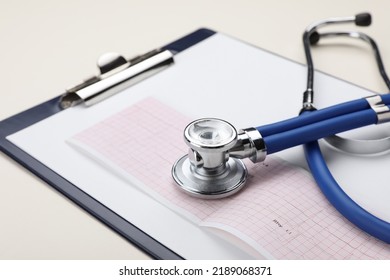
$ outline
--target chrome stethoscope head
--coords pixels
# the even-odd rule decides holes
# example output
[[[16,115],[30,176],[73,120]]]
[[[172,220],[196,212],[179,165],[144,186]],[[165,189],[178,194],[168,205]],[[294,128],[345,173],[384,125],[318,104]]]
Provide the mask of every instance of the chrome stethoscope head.
[[[192,122],[184,129],[184,138],[185,142],[189,148],[188,154],[179,159],[174,165],[172,169],[172,176],[181,189],[192,196],[211,199],[216,198],[222,198],[233,194],[240,190],[245,184],[247,176],[247,170],[241,159],[248,157],[254,162],[264,161],[266,153],[264,143],[260,134],[255,128],[244,129],[238,132],[230,123],[216,118],[204,118]]]

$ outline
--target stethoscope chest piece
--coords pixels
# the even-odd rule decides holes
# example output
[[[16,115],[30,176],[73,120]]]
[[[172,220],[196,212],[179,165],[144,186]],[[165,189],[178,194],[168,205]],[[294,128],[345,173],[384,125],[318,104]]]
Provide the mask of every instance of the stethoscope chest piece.
[[[189,124],[184,131],[184,139],[189,148],[188,154],[179,159],[174,165],[172,169],[172,175],[179,188],[192,196],[200,198],[213,199],[222,198],[233,194],[240,190],[245,184],[247,176],[247,170],[244,164],[240,159],[229,157],[229,150],[233,148],[237,142],[237,132],[235,128],[227,122],[217,119],[200,119]]]
[[[201,174],[191,171],[193,168],[187,154],[176,162],[172,171],[173,177],[177,184],[177,186],[188,194],[195,197],[206,199],[217,199],[226,197],[234,194],[240,190],[245,184],[247,176],[247,170],[242,161],[238,159],[230,158],[226,164],[226,169],[220,174],[214,175],[210,174]]]

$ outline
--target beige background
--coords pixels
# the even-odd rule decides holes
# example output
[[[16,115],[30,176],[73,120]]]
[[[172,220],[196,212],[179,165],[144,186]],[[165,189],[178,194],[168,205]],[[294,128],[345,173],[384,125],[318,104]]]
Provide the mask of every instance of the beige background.
[[[129,57],[139,54],[172,41],[200,27],[206,27],[228,34],[296,61],[305,63],[301,39],[304,28],[311,22],[327,17],[351,15],[367,10],[373,14],[373,25],[365,29],[367,33],[374,37],[381,49],[385,64],[390,61],[389,18],[390,2],[385,0],[365,1],[334,0],[320,1],[279,1],[247,0],[241,1],[219,0],[215,1],[203,0],[190,1],[170,0],[161,1],[143,0],[78,1],[74,0],[60,1],[37,0],[33,1],[0,1],[0,120],[60,94],[67,87],[96,72],[96,59],[105,52],[114,51]],[[125,240],[5,156],[0,153],[0,259],[143,259],[148,257]],[[375,91],[383,92],[387,90],[377,73],[372,54],[368,52],[369,48],[361,42],[351,47],[340,44],[314,50],[316,68]],[[343,30],[353,28],[344,25]]]

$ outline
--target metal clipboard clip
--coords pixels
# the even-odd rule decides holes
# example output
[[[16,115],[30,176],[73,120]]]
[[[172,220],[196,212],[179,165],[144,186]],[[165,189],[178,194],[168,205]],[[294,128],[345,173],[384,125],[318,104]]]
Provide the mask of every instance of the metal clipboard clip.
[[[90,106],[146,78],[151,76],[164,69],[174,62],[173,53],[168,50],[157,49],[140,56],[127,60],[121,55],[114,53],[108,53],[101,56],[98,60],[97,64],[100,70],[100,74],[87,79],[81,83],[66,90],[66,93],[61,97],[60,106],[65,109],[83,102],[86,106]]]

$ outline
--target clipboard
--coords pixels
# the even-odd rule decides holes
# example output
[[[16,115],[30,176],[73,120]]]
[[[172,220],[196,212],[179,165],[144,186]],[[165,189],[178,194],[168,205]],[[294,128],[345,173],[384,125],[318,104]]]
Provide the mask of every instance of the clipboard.
[[[149,72],[141,67],[138,72],[119,80],[119,87],[113,87],[111,82],[91,91],[85,93],[84,88],[95,84],[133,67],[138,68],[142,62],[168,51],[172,54],[153,64],[159,68],[188,53],[195,56],[191,62],[184,60],[190,69],[193,65],[197,70],[188,77],[178,75],[175,79],[188,78],[181,89],[186,91],[186,82],[202,91],[194,91],[189,87],[188,92],[179,97],[175,96],[168,97],[168,103],[183,114],[191,110],[191,117],[203,117],[205,113],[227,119],[233,118],[236,127],[252,127],[254,122],[270,123],[296,115],[300,107],[301,91],[304,87],[305,66],[278,56],[270,52],[247,44],[238,40],[208,29],[200,29],[170,44],[129,61],[119,56],[109,56],[102,60],[100,76],[91,78],[72,88],[66,93],[0,122],[0,146],[1,150],[75,203],[154,258],[159,259],[182,259],[187,257],[179,250],[173,249],[148,233],[145,229],[126,219],[76,184],[72,183],[70,179],[55,172],[50,164],[44,164],[7,139],[12,135],[64,113],[73,108],[78,108],[79,103],[92,104],[89,110],[95,110],[94,99],[107,104],[122,94],[121,90],[125,91],[124,86],[131,90],[128,86],[134,82],[133,77],[139,85],[146,85],[159,78],[163,79],[168,70],[159,72],[150,79],[139,81],[141,74],[148,76]],[[318,85],[324,92],[335,92],[334,96],[320,95],[316,102],[323,107],[361,96],[366,96],[373,93],[322,73],[317,73]],[[280,153],[283,159],[301,167],[306,168],[300,146]],[[337,176],[345,177],[348,172],[345,167],[349,164],[350,158],[331,163],[331,167]],[[244,258],[249,256],[233,248],[226,248],[227,257]],[[189,94],[198,97],[189,104],[184,104]],[[327,146],[323,146],[326,154],[332,155],[336,152]],[[217,247],[225,249],[226,241],[219,241]],[[212,235],[206,237],[208,242],[217,242]],[[387,156],[377,163],[382,166],[388,160]],[[100,101],[101,91],[107,96],[114,95]],[[208,68],[203,63],[202,56],[207,56]],[[276,109],[268,105],[268,101],[280,106]],[[213,258],[223,257],[226,252],[222,251]],[[191,258],[210,258],[198,254]],[[227,100],[223,100],[224,92],[229,92]],[[264,112],[260,119],[258,110]],[[285,83],[279,83],[281,76]],[[206,80],[207,87],[201,84]],[[232,109],[237,113],[232,116]],[[220,102],[221,106],[214,106]]]
[[[25,111],[4,120],[0,122],[0,149],[3,152],[41,179],[89,213],[111,228],[152,257],[158,259],[182,259],[182,257],[146,234],[142,230],[120,217],[102,204],[56,173],[7,140],[7,136],[19,131],[53,115],[65,109],[60,105],[64,95],[64,93],[54,98]],[[215,33],[214,31],[207,29],[200,29],[196,31],[162,47],[161,50],[169,50],[175,53],[180,52],[202,41]],[[143,61],[151,57],[156,52],[154,51],[145,57],[137,57],[136,60]]]

